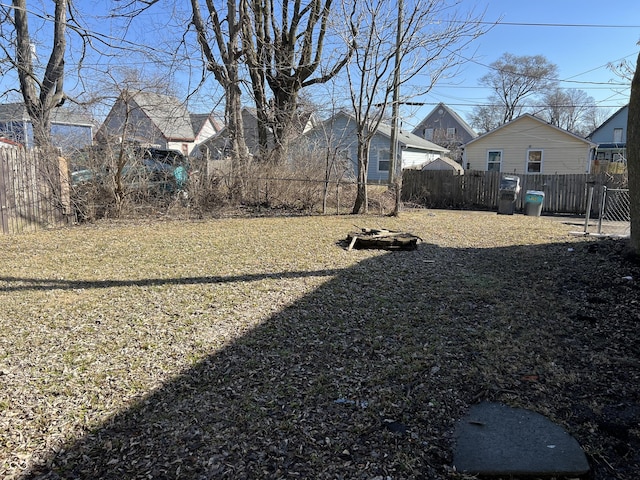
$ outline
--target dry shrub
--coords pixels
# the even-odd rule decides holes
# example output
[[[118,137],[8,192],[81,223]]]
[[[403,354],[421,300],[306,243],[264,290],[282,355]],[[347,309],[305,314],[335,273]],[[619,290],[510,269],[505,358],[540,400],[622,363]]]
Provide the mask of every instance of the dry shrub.
[[[91,222],[104,218],[185,214],[199,218],[211,215],[217,216],[221,210],[240,209],[282,211],[310,214],[322,213],[333,214],[350,213],[356,198],[356,187],[349,169],[327,161],[327,153],[320,150],[312,153],[291,153],[292,160],[278,165],[253,157],[245,174],[241,176],[233,166],[230,158],[219,160],[199,158],[189,158],[191,170],[187,190],[178,192],[157,191],[142,172],[136,177],[135,182],[127,181],[118,182],[118,172],[122,172],[119,150],[106,146],[99,149],[86,149],[71,157],[71,171],[79,174],[71,178],[72,205],[78,222]],[[384,185],[369,185],[369,209],[374,213],[387,214],[394,210],[394,194]],[[140,165],[141,159],[134,156],[127,156],[127,167]]]
[[[386,185],[368,185],[368,207],[370,212],[382,215],[386,215],[392,213],[395,207],[395,194],[393,189]]]

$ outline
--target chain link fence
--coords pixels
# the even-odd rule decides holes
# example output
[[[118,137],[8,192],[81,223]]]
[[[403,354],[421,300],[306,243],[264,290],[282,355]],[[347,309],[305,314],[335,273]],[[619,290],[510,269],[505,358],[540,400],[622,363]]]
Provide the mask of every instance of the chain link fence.
[[[604,186],[597,221],[590,223],[588,211],[585,225],[585,233],[595,233],[599,235],[615,236],[626,237],[630,235],[630,198],[628,189],[610,188]],[[594,227],[596,231],[588,231]]]

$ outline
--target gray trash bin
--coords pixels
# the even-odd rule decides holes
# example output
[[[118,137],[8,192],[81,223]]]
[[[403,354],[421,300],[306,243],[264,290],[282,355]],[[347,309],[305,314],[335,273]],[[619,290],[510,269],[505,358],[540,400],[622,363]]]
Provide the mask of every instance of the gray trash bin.
[[[544,201],[545,194],[541,191],[531,190],[527,190],[525,196],[524,211],[525,215],[532,216],[540,216],[541,214]]]
[[[516,176],[504,176],[501,180],[499,188],[498,203],[498,214],[513,215],[519,191],[520,191],[520,178]]]

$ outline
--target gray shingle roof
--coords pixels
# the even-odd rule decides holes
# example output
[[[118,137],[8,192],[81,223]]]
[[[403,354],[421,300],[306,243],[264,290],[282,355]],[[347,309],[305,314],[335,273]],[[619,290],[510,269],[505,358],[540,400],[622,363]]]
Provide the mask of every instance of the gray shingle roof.
[[[144,111],[147,116],[163,134],[165,138],[173,140],[193,140],[195,137],[190,115],[185,105],[173,97],[166,95],[148,92],[137,92],[132,97],[133,101]]]
[[[411,147],[426,150],[428,150],[445,153],[450,151],[449,150],[436,144],[407,131],[399,130],[398,133],[398,141],[407,147]],[[378,128],[378,132],[390,138],[391,136],[391,126],[385,123],[381,123]]]
[[[87,114],[70,110],[66,108],[59,107],[51,110],[51,119],[52,123],[57,124],[95,126],[93,119]],[[0,122],[20,120],[31,121],[24,103],[10,103],[8,104],[0,104]]]

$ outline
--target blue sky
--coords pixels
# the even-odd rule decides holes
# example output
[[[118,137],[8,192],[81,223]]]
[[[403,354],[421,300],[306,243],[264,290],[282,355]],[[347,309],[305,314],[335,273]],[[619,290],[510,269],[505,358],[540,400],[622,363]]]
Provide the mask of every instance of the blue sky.
[[[640,38],[640,5],[637,0],[618,0],[610,3],[592,0],[460,0],[460,10],[485,11],[484,22],[502,22],[475,41],[463,54],[468,57],[451,78],[442,80],[429,94],[410,100],[426,102],[422,107],[401,107],[401,113],[404,129],[410,129],[426,116],[438,102],[444,102],[467,119],[474,106],[486,103],[491,92],[479,86],[478,79],[489,71],[488,65],[507,52],[516,55],[542,55],[558,66],[562,87],[581,89],[594,98],[604,112],[611,113],[628,102],[629,84],[614,74],[606,65],[625,59],[634,65],[640,47],[636,44]],[[128,38],[134,44],[152,44],[154,48],[167,52],[163,58],[171,58],[174,48],[170,43],[179,39],[188,18],[188,2],[174,1],[164,5],[173,5],[175,11],[169,12],[164,8],[156,8],[146,14],[144,20],[134,22],[128,32]],[[84,15],[89,27],[103,34],[117,37],[121,34],[107,17],[106,3],[89,0],[76,0],[75,5]],[[199,103],[192,105],[192,110],[203,112],[215,107],[222,93],[214,81],[210,81],[205,90],[198,95]],[[143,70],[153,65],[132,56],[128,59],[104,57],[92,60],[99,63],[93,77],[100,77],[106,66],[102,62],[124,63]],[[180,89],[186,94],[189,89],[187,75],[182,75]],[[72,89],[83,88],[69,76],[66,87]],[[192,86],[200,78],[196,64],[191,78]],[[68,69],[72,74],[76,53],[67,60]],[[0,81],[0,88],[16,82],[11,77]],[[187,68],[191,62],[181,62]],[[51,34],[46,27],[43,33]],[[104,15],[97,19],[92,15]]]
[[[467,53],[474,58],[462,67],[455,77],[438,86],[420,100],[430,103],[444,102],[466,118],[475,105],[485,103],[490,93],[487,89],[479,88],[478,79],[489,71],[487,66],[506,52],[519,56],[540,54],[558,66],[562,87],[583,90],[596,100],[596,104],[611,113],[628,102],[629,94],[629,83],[619,78],[607,67],[608,63],[626,59],[634,66],[640,47],[636,44],[640,39],[640,3],[636,0],[618,0],[614,2],[561,0],[502,0],[484,1],[462,0],[462,7],[481,11],[486,7],[485,20],[527,25],[498,25],[477,40]],[[406,128],[419,121],[432,110],[433,105],[426,105],[418,109],[404,110]],[[544,26],[535,24],[548,24],[564,26]],[[616,87],[615,83],[627,83]]]

